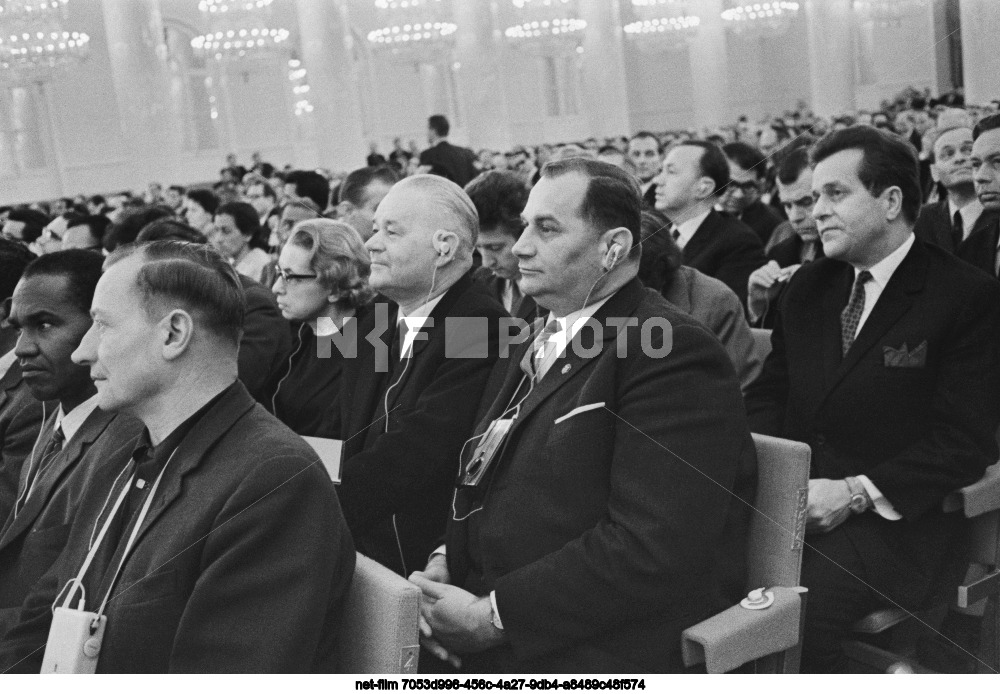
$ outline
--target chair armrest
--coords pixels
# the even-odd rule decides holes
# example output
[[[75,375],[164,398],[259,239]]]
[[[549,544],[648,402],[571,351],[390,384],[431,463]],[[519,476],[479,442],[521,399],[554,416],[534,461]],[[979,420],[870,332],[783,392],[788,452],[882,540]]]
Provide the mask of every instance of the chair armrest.
[[[685,630],[682,634],[682,656],[686,667],[705,662],[708,673],[729,672],[753,660],[789,649],[797,645],[800,639],[801,588],[775,587],[767,589],[774,594],[774,603],[764,610],[752,610],[736,605]]]
[[[962,509],[966,518],[973,518],[1000,509],[1000,463],[989,466],[984,475],[979,481],[958,490],[947,496],[944,501],[944,511],[952,511]]]

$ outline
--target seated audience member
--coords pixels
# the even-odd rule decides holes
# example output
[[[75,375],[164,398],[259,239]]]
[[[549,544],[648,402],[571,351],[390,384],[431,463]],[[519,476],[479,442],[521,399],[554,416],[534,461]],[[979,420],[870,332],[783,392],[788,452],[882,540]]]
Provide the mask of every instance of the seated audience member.
[[[637,179],[612,165],[580,158],[547,164],[522,213],[528,224],[513,250],[522,268],[521,288],[548,311],[549,326],[497,364],[484,395],[470,450],[501,420],[507,433],[493,457],[481,465],[479,455],[465,454],[449,519],[445,554],[435,553],[425,569],[409,578],[422,589],[423,644],[471,672],[681,672],[680,632],[729,604],[744,583],[746,521],[755,477],[755,454],[735,373],[723,349],[705,328],[638,281],[641,194]]]
[[[163,204],[172,209],[179,218],[183,213],[184,198],[186,191],[185,186],[175,185],[168,186],[164,194]]]
[[[941,502],[951,491],[977,480],[998,455],[995,435],[1000,417],[1000,287],[947,252],[914,236],[913,228],[920,206],[919,170],[915,152],[904,140],[868,126],[855,126],[829,133],[812,149],[814,213],[826,256],[798,269],[781,298],[770,352],[760,378],[747,391],[747,408],[754,431],[808,443],[813,449],[805,529],[810,533],[803,558],[801,583],[810,590],[801,664],[805,672],[826,672],[842,667],[841,642],[854,622],[875,608],[893,605],[919,610],[947,573],[964,525],[961,513],[944,513]]]
[[[813,215],[812,170],[807,147],[799,147],[789,152],[779,163],[777,174],[777,184],[783,207],[794,230],[794,235],[771,248],[766,255],[768,262],[753,272],[748,281],[747,315],[752,325],[765,328],[773,328],[774,314],[770,309],[777,305],[780,292],[787,284],[793,274],[803,265],[823,256],[823,248]]]
[[[113,252],[117,247],[135,242],[141,230],[153,222],[161,219],[172,218],[173,214],[168,207],[160,205],[138,207],[121,216],[119,221],[111,223],[105,233],[103,241],[104,251],[108,253]]]
[[[238,356],[238,371],[239,379],[254,398],[265,405],[269,403],[281,371],[287,363],[287,359],[292,349],[292,338],[289,324],[282,316],[272,293],[268,288],[244,275],[238,275],[244,294],[246,309]],[[190,243],[207,244],[207,240],[200,232],[177,220],[163,219],[154,222],[143,229],[136,240],[141,243],[162,240],[184,241]]]
[[[20,332],[15,349],[28,388],[37,401],[51,403],[48,416],[21,470],[14,509],[0,529],[0,637],[12,623],[30,589],[50,567],[63,548],[76,507],[92,466],[114,460],[121,468],[128,460],[142,426],[131,417],[106,412],[97,407],[95,387],[87,367],[72,363],[70,356],[92,324],[89,312],[93,293],[101,274],[103,256],[79,249],[51,253],[29,264],[12,296],[9,324]],[[89,453],[88,463],[79,462]]]
[[[721,146],[729,166],[730,182],[720,200],[720,209],[741,221],[752,229],[760,239],[762,245],[766,245],[776,227],[783,221],[777,212],[760,199],[766,187],[768,162],[767,157],[757,149],[743,142],[733,142]]]
[[[230,202],[219,206],[215,212],[214,221],[208,233],[209,243],[225,258],[232,264],[238,273],[260,282],[271,260],[264,247],[262,232],[256,210],[250,204],[243,202]]]
[[[313,207],[314,212],[320,215],[324,214],[329,204],[330,194],[330,185],[328,179],[316,171],[296,170],[288,173],[285,178],[284,185],[286,199],[297,200]]]
[[[723,345],[733,364],[742,387],[746,388],[760,374],[761,362],[754,352],[754,341],[737,296],[723,283],[683,264],[682,252],[664,231],[670,224],[662,215],[653,211],[643,210],[641,218],[641,235],[643,245],[654,236],[662,237],[667,245],[661,254],[657,269],[661,273],[648,286],[660,292],[669,302],[707,327]]]
[[[627,158],[642,186],[644,206],[651,209],[655,206],[656,185],[655,180],[659,174],[662,163],[662,148],[658,139],[654,134],[648,131],[639,131],[628,141]]]
[[[86,207],[89,214],[92,215],[106,214],[110,209],[104,196],[100,195],[94,195],[86,200]]]
[[[332,337],[338,333],[354,343],[366,337],[356,331],[357,324],[364,320],[374,293],[369,287],[370,261],[361,236],[354,228],[342,222],[324,219],[303,221],[295,227],[278,260],[278,277],[273,287],[279,309],[286,320],[301,323],[287,367],[280,372],[277,389],[271,401],[271,412],[300,435],[336,438],[340,437],[341,377],[344,359],[355,356],[350,350],[346,354]],[[353,326],[345,332],[345,323],[352,318]]]
[[[605,145],[599,148],[597,155],[597,159],[614,165],[625,170],[626,162],[624,153],[616,147],[609,145]]]
[[[955,252],[962,242],[979,228],[978,222],[983,212],[983,206],[977,199],[973,177],[972,161],[973,137],[971,126],[955,125],[949,128],[939,128],[929,132],[930,172],[934,181],[944,188],[948,195],[944,199],[923,205],[913,230],[917,237],[927,242],[934,243],[948,251]],[[982,220],[987,224],[991,214]]]
[[[92,610],[113,592],[102,613],[107,619],[97,666],[97,672],[329,672],[344,600],[354,567],[354,552],[331,481],[311,447],[255,403],[237,379],[237,348],[245,305],[238,276],[223,258],[203,245],[157,242],[120,248],[109,257],[91,304],[95,323],[74,353],[74,360],[88,367],[96,382],[98,407],[135,416],[145,425],[128,466],[106,464],[95,469],[71,524],[67,549],[26,600],[17,621],[0,642],[0,670],[38,671],[57,598],[75,604],[84,593]],[[83,564],[96,529],[107,529],[81,583],[58,595]],[[133,539],[132,529],[141,523],[144,530]],[[104,504],[107,498],[122,499],[121,504]]]
[[[186,223],[198,231],[207,235],[210,227],[213,222],[214,215],[220,203],[218,196],[212,191],[205,189],[189,189],[185,194],[183,205],[183,218]]]
[[[7,322],[11,298],[24,270],[35,257],[24,245],[0,237],[0,528],[12,510],[16,499],[18,483],[23,461],[29,456],[43,420],[43,406],[31,393],[14,350],[19,332]]]
[[[992,114],[981,119],[975,126],[972,159],[975,189],[978,198],[984,209],[977,230],[959,246],[957,253],[958,257],[974,265],[993,277],[1000,277],[1000,165],[1000,114]]]
[[[103,241],[111,221],[102,215],[79,217],[69,222],[62,240],[62,250],[69,250],[74,249],[91,250],[100,253],[103,248]]]
[[[266,225],[267,220],[275,210],[277,206],[277,195],[274,190],[265,179],[252,173],[247,176],[255,177],[246,182],[246,191],[244,197],[245,201],[253,206],[258,215],[259,222],[262,227]]]
[[[46,226],[50,221],[49,216],[35,209],[23,208],[15,208],[9,212],[2,227],[2,234],[4,238],[27,245],[34,243],[40,238]]]
[[[466,186],[466,192],[476,208],[480,226],[476,247],[482,258],[482,266],[474,272],[474,279],[486,285],[510,315],[530,321],[534,319],[536,306],[534,300],[522,294],[517,285],[520,276],[517,257],[510,251],[525,227],[520,216],[528,197],[528,192],[519,176],[511,172],[494,171],[479,175]]]
[[[398,181],[399,177],[391,167],[385,166],[359,168],[349,173],[340,186],[338,196],[337,215],[338,219],[350,225],[366,240],[374,233],[373,228],[375,210],[393,185]]]
[[[341,410],[344,456],[340,499],[359,551],[404,576],[424,564],[445,530],[458,455],[474,424],[475,411],[498,351],[499,321],[507,314],[486,287],[472,280],[472,257],[479,226],[475,208],[463,190],[445,178],[432,175],[415,175],[396,184],[379,206],[375,218],[376,233],[365,243],[371,257],[371,287],[390,301],[376,305],[358,327],[358,336],[380,336],[358,340],[358,356],[344,363]],[[464,350],[464,339],[475,344]]]
[[[688,140],[671,149],[664,160],[661,173],[656,181],[656,209],[667,215],[673,223],[670,235],[683,252],[684,264],[722,281],[734,291],[744,304],[746,296],[748,279],[752,271],[764,264],[763,246],[752,230],[741,221],[718,213],[714,208],[729,181],[728,163],[721,149],[708,141]]]
[[[42,233],[34,243],[29,245],[29,248],[38,255],[42,255],[58,251],[63,249],[63,240],[70,221],[79,218],[75,212],[69,212],[54,216],[44,228]]]

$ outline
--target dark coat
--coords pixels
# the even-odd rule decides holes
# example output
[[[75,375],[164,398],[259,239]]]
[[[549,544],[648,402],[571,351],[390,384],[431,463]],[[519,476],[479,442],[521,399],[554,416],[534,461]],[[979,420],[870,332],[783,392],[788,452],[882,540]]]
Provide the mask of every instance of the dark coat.
[[[748,280],[751,273],[766,263],[761,242],[754,232],[742,222],[712,210],[683,248],[684,264],[722,281],[733,290],[740,299],[741,305],[746,305]]]
[[[738,219],[751,228],[761,241],[762,245],[766,245],[776,227],[784,220],[772,207],[759,200],[746,208]]]
[[[360,552],[404,576],[423,567],[444,532],[458,456],[475,423],[475,412],[496,357],[500,318],[508,316],[486,287],[471,280],[471,270],[447,290],[430,315],[435,324],[422,330],[427,339],[414,339],[412,357],[404,361],[388,357],[388,372],[379,370],[379,351],[369,338],[379,322],[388,327],[382,338],[386,350],[395,341],[398,306],[394,303],[377,303],[367,320],[359,326],[358,358],[345,361],[343,391],[351,395],[342,399],[343,447],[342,484],[338,489],[344,512]],[[447,324],[459,318],[479,319],[475,331],[482,330],[474,342],[486,352],[473,358],[456,357],[456,334]]]
[[[446,141],[442,141],[420,153],[419,165],[432,167],[429,173],[445,177],[463,187],[477,175],[475,164],[476,156],[471,150],[453,145]]]
[[[486,286],[497,301],[503,306],[503,293],[506,281],[494,275],[487,269],[480,267],[473,272],[473,280]],[[537,305],[532,297],[522,294],[520,302],[516,306],[512,306],[511,315],[524,320],[530,323],[534,321],[539,311]]]
[[[355,555],[329,476],[311,448],[265,410],[237,382],[209,407],[179,444],[116,585],[106,611],[108,620],[97,672],[330,672],[345,596],[353,574]],[[80,568],[95,524],[103,521],[101,509],[109,494],[117,494],[125,480],[113,484],[121,465],[101,466],[86,487],[64,553],[27,598],[17,623],[0,642],[0,671],[17,664],[17,671],[39,671],[56,594]],[[123,536],[113,557],[100,566],[96,560],[84,580],[90,609],[101,602],[125,544]]]
[[[581,346],[590,348],[592,334],[600,336],[596,349],[572,350],[557,359],[522,404],[500,456],[489,471],[485,491],[459,488],[447,536],[447,558],[452,583],[481,596],[493,590],[509,644],[466,659],[471,672],[615,672],[668,671],[680,668],[680,631],[718,610],[744,588],[745,533],[749,507],[734,497],[752,500],[756,477],[754,448],[744,414],[739,384],[728,356],[708,330],[635,279],[612,296],[593,316],[601,328],[581,331]],[[520,363],[530,341],[495,366],[474,433],[481,434],[525,390]],[[672,349],[666,357],[643,353],[641,335],[646,321],[672,325]],[[662,328],[654,328],[648,341],[651,349],[662,348]],[[639,322],[622,329],[627,317]]]
[[[81,496],[95,466],[113,465],[120,468],[128,462],[142,428],[142,423],[124,414],[118,415],[98,409],[92,412],[61,451],[53,458],[44,474],[38,478],[30,496],[17,516],[10,515],[0,534],[0,637],[11,625],[30,590],[52,565],[65,546],[73,519],[81,502]],[[52,435],[57,414],[53,412],[40,433],[38,449],[42,451]],[[19,492],[27,483],[27,464],[22,470]]]
[[[940,201],[923,205],[920,212],[914,228],[914,232],[918,238],[926,242],[935,244],[947,251],[955,253],[957,249],[954,244],[952,234],[953,221],[950,214],[948,200],[946,198]],[[996,213],[990,213],[984,210],[980,215],[973,227],[970,237],[980,230],[990,226],[997,217]]]
[[[16,499],[18,482],[23,461],[29,456],[43,422],[43,406],[31,393],[23,379],[20,364],[16,360],[5,374],[0,375],[0,524],[11,513]]]
[[[239,377],[253,398],[268,406],[270,399],[292,347],[292,341],[289,323],[283,318],[270,289],[243,275],[239,275],[244,291],[247,307],[238,358]]]
[[[1000,238],[1000,218],[992,214],[990,220],[982,225],[977,221],[977,228],[959,247],[955,255],[973,265],[993,277],[997,277],[996,262],[998,242]]]
[[[812,446],[812,478],[838,479],[865,474],[904,518],[893,523],[871,512],[849,517],[839,528],[848,535],[877,590],[910,607],[926,598],[960,528],[958,517],[947,517],[941,510],[942,499],[953,490],[979,479],[987,466],[997,460],[996,432],[1000,415],[1000,287],[941,249],[917,240],[888,283],[845,358],[841,357],[840,314],[848,300],[854,279],[853,269],[843,262],[822,258],[795,273],[781,300],[770,352],[761,376],[747,392],[747,408],[754,431],[804,442]]]

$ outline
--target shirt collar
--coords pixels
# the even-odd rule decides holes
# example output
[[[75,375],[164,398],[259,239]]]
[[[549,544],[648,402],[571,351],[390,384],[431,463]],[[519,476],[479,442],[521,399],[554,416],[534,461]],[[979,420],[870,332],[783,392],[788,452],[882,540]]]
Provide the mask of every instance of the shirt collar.
[[[13,366],[17,359],[13,348],[6,354],[0,356],[0,378],[2,378]]]
[[[964,235],[967,237],[976,222],[983,211],[983,207],[978,198],[974,197],[972,201],[960,209],[949,197],[948,199],[949,219],[953,220],[956,212],[961,211]]]
[[[332,319],[327,319],[321,318],[317,320],[315,332],[316,337],[326,337],[338,334],[340,330]]]
[[[135,447],[134,456],[155,458],[164,465],[169,457],[205,414],[213,406],[235,387],[235,383],[220,392],[187,419],[175,428],[161,443],[153,447],[149,434],[148,428],[144,427]]]
[[[443,293],[434,298],[413,310],[410,314],[404,314],[402,307],[400,306],[397,318],[397,331],[399,323],[405,321],[406,331],[403,336],[403,340],[400,346],[400,358],[403,359],[408,355],[416,333],[420,331],[427,321],[429,317],[446,292]]]
[[[75,407],[65,414],[61,403],[58,407],[56,419],[56,427],[61,428],[65,440],[70,441],[78,430],[97,407],[97,393]]]
[[[546,325],[550,322],[555,321],[559,327],[555,333],[549,337],[547,341],[557,341],[563,344],[569,343],[586,323],[614,294],[614,292],[606,297],[564,317],[558,318],[550,311],[546,320]]]
[[[685,245],[690,240],[707,217],[712,210],[708,210],[679,224],[676,224],[680,237]]]
[[[873,281],[877,283],[883,290],[891,277],[903,260],[915,242],[915,235],[911,232],[907,239],[895,250],[883,259],[869,269]],[[859,269],[855,268],[855,280],[857,277]]]

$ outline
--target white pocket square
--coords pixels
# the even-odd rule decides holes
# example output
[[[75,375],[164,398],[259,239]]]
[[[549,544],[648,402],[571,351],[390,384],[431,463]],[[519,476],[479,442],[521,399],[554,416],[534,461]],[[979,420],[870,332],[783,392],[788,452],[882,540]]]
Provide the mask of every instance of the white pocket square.
[[[606,402],[602,401],[578,407],[572,410],[566,414],[556,419],[554,424],[558,424],[576,415],[592,410],[603,408]]]

